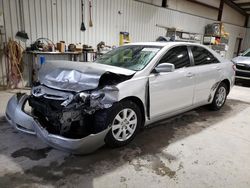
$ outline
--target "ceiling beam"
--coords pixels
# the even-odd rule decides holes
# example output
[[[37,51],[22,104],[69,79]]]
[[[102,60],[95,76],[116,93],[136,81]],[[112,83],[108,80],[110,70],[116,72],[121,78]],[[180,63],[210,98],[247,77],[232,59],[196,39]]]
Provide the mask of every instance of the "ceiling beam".
[[[237,4],[235,3],[231,0],[224,0],[225,3],[229,6],[243,15],[245,15],[246,17],[247,14],[243,9],[239,7],[239,5],[240,3]]]
[[[244,16],[249,15],[238,5],[243,4],[245,5],[243,6],[247,5],[250,5],[250,3],[236,3],[232,1],[234,0],[223,0],[223,2],[227,4],[229,6],[243,15],[246,15]],[[204,6],[214,9],[219,10],[221,9],[218,7],[213,6],[196,0],[186,0],[190,2],[191,2]]]
[[[167,0],[162,0],[162,7],[166,8],[167,6],[168,8],[167,1]]]
[[[206,7],[214,9],[219,10],[219,8],[205,3],[195,0],[187,0],[187,1],[198,4],[203,6],[207,6]]]
[[[224,1],[222,0],[220,0],[220,2],[218,14],[217,20],[220,21],[221,21],[222,17],[223,9],[224,5]]]
[[[237,5],[241,7],[244,6],[250,6],[250,2],[246,2],[244,3],[234,3]]]
[[[244,26],[247,27],[248,27],[249,16],[246,16]]]
[[[250,11],[250,8],[244,8],[244,11]]]

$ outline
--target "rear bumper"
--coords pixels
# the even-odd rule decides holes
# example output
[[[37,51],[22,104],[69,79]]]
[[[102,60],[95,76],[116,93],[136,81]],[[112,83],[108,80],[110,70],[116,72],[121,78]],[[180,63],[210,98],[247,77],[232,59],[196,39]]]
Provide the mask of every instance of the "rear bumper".
[[[92,134],[86,137],[79,139],[72,139],[64,137],[57,135],[51,134],[44,128],[40,124],[37,119],[26,113],[23,110],[29,95],[23,94],[20,98],[15,95],[9,101],[6,110],[6,119],[13,127],[19,131],[38,136],[42,141],[55,148],[61,150],[76,154],[87,154],[92,152],[104,145],[104,139],[106,135],[110,129],[109,127],[101,132],[96,134]]]

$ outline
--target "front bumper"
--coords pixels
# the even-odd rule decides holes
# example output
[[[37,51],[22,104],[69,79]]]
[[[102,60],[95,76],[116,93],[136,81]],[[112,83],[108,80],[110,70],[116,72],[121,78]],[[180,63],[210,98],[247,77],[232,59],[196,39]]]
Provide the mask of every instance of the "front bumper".
[[[29,115],[24,111],[24,107],[28,99],[28,95],[24,94],[19,97],[16,95],[11,98],[8,103],[6,110],[6,118],[10,124],[14,126],[14,128],[18,130],[29,134],[36,135],[44,142],[53,147],[57,149],[69,152],[75,154],[87,154],[92,152],[104,145],[104,139],[106,135],[110,129],[110,127],[96,134],[92,134],[86,137],[79,139],[72,139],[64,137],[57,135],[51,134],[44,128],[40,124],[36,118]]]
[[[250,71],[244,70],[236,69],[236,76],[234,76],[238,79],[241,79],[250,80]]]

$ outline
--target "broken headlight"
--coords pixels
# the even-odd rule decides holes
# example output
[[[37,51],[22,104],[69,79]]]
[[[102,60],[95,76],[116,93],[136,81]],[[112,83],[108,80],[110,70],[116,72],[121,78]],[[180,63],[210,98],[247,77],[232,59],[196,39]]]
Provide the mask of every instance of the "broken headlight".
[[[81,92],[79,95],[80,99],[84,102],[86,102],[89,97],[89,94],[84,92]]]
[[[33,87],[31,92],[33,96],[38,97],[40,97],[44,95],[45,94],[41,86],[35,86],[37,87]]]
[[[98,100],[99,98],[99,100],[104,98],[105,94],[103,93],[101,93],[97,92],[99,93],[95,92],[97,93],[93,92],[90,97],[91,97],[92,100]]]

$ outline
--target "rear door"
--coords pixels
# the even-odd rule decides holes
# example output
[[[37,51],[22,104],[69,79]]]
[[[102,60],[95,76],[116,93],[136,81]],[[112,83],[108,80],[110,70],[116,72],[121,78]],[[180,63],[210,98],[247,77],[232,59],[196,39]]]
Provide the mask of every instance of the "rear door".
[[[175,71],[171,72],[163,73],[153,73],[149,76],[150,104],[150,116],[153,118],[159,116],[181,109],[192,105],[194,92],[194,74],[193,74],[189,54],[186,46],[179,46],[175,47],[166,52],[166,53],[160,60],[158,64],[163,63],[171,63],[175,65]]]
[[[196,84],[195,89],[194,104],[203,103],[208,101],[212,89],[215,84],[219,82],[222,70],[222,66],[218,59],[210,52],[206,49],[202,47],[198,46],[189,46],[189,49],[190,47],[192,53],[191,57],[193,60],[195,68],[196,66],[195,72],[196,78],[195,80]]]

